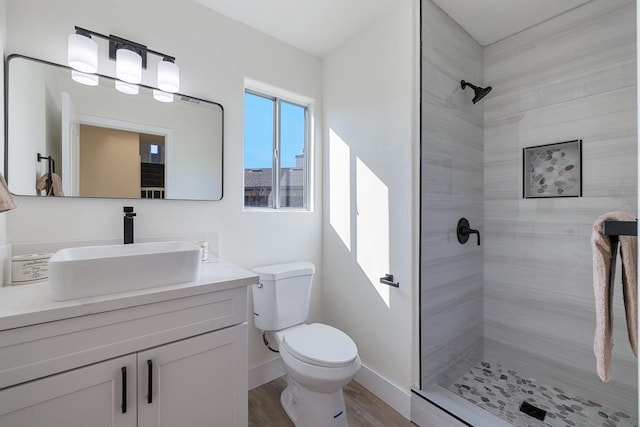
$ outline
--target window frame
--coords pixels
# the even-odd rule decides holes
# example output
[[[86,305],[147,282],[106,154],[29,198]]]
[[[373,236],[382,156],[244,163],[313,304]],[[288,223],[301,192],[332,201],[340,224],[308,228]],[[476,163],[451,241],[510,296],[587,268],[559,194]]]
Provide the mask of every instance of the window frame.
[[[310,187],[311,183],[311,140],[312,132],[311,109],[311,102],[305,102],[297,100],[293,100],[289,97],[276,94],[272,92],[245,86],[243,93],[243,100],[245,94],[256,96],[269,100],[273,102],[272,164],[272,204],[268,206],[247,206],[243,196],[243,209],[247,211],[280,211],[284,210],[289,211],[311,211],[311,191]],[[304,109],[304,133],[303,160],[304,164],[303,169],[303,202],[302,206],[281,206],[280,199],[281,192],[279,179],[281,168],[281,103],[284,102]],[[245,157],[244,155],[245,141],[243,136],[243,165]],[[243,194],[246,188],[246,184],[243,178]]]

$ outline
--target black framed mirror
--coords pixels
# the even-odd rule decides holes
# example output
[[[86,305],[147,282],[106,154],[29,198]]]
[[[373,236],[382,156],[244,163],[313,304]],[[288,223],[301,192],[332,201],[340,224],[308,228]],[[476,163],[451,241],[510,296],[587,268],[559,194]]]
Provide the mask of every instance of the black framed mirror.
[[[137,198],[185,200],[221,200],[223,193],[223,107],[218,103],[175,93],[172,102],[160,102],[154,98],[154,88],[139,85],[137,94],[123,93],[115,88],[116,79],[97,74],[97,84],[90,86],[72,79],[72,70],[68,67],[20,55],[12,55],[6,60],[6,84],[5,175],[11,192],[15,195],[81,197]]]

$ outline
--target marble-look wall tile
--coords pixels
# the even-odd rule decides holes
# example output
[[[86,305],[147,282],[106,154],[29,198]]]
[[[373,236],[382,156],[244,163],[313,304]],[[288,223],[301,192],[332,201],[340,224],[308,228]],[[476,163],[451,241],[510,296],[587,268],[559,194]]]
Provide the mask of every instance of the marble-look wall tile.
[[[637,411],[637,362],[627,344],[623,307],[618,286],[614,305],[615,345],[613,353],[613,380],[605,384],[597,378],[593,344],[595,322],[590,239],[591,227],[596,218],[607,211],[622,210],[636,215],[637,198],[636,45],[635,1],[630,0],[596,0],[485,48],[485,81],[495,89],[484,99],[484,268],[485,358],[493,359],[540,377],[551,377],[589,392],[592,397],[627,410]],[[583,139],[583,198],[522,199],[522,148],[575,139]]]
[[[466,371],[483,356],[483,262],[482,247],[475,246],[474,235],[465,246],[457,242],[456,227],[459,218],[466,217],[474,228],[483,229],[483,109],[481,104],[472,105],[473,90],[461,90],[460,81],[464,79],[479,85],[483,84],[483,49],[430,0],[422,0],[422,153],[421,284],[421,332],[422,384],[424,388],[434,381],[445,383]]]
[[[485,75],[487,83],[495,86],[490,99],[496,104],[485,110],[485,120],[526,111],[598,93],[635,85],[635,67],[636,61],[635,32],[630,32],[628,28],[635,28],[635,12],[630,10],[630,2],[626,0],[594,1],[487,47],[485,51]]]

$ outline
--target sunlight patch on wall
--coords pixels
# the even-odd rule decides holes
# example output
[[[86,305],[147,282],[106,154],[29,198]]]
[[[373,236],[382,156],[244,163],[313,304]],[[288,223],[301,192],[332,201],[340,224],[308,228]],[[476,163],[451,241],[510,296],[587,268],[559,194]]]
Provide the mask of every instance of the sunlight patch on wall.
[[[350,147],[330,128],[329,143],[329,218],[330,224],[350,252],[351,248],[351,230],[350,223],[351,219],[350,160]]]
[[[389,196],[388,187],[358,158],[356,163],[357,233],[357,259],[358,263],[384,302],[389,308],[389,286],[380,284],[379,279],[389,272],[389,257],[390,253],[389,230]]]

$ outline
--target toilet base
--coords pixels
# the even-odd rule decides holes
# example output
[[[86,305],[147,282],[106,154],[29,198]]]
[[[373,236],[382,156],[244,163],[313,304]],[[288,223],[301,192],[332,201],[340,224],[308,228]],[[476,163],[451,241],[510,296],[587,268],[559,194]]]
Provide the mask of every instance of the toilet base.
[[[348,427],[348,424],[342,389],[329,393],[322,393],[311,391],[301,386],[287,375],[287,386],[281,395],[281,405],[289,417],[296,427]]]

